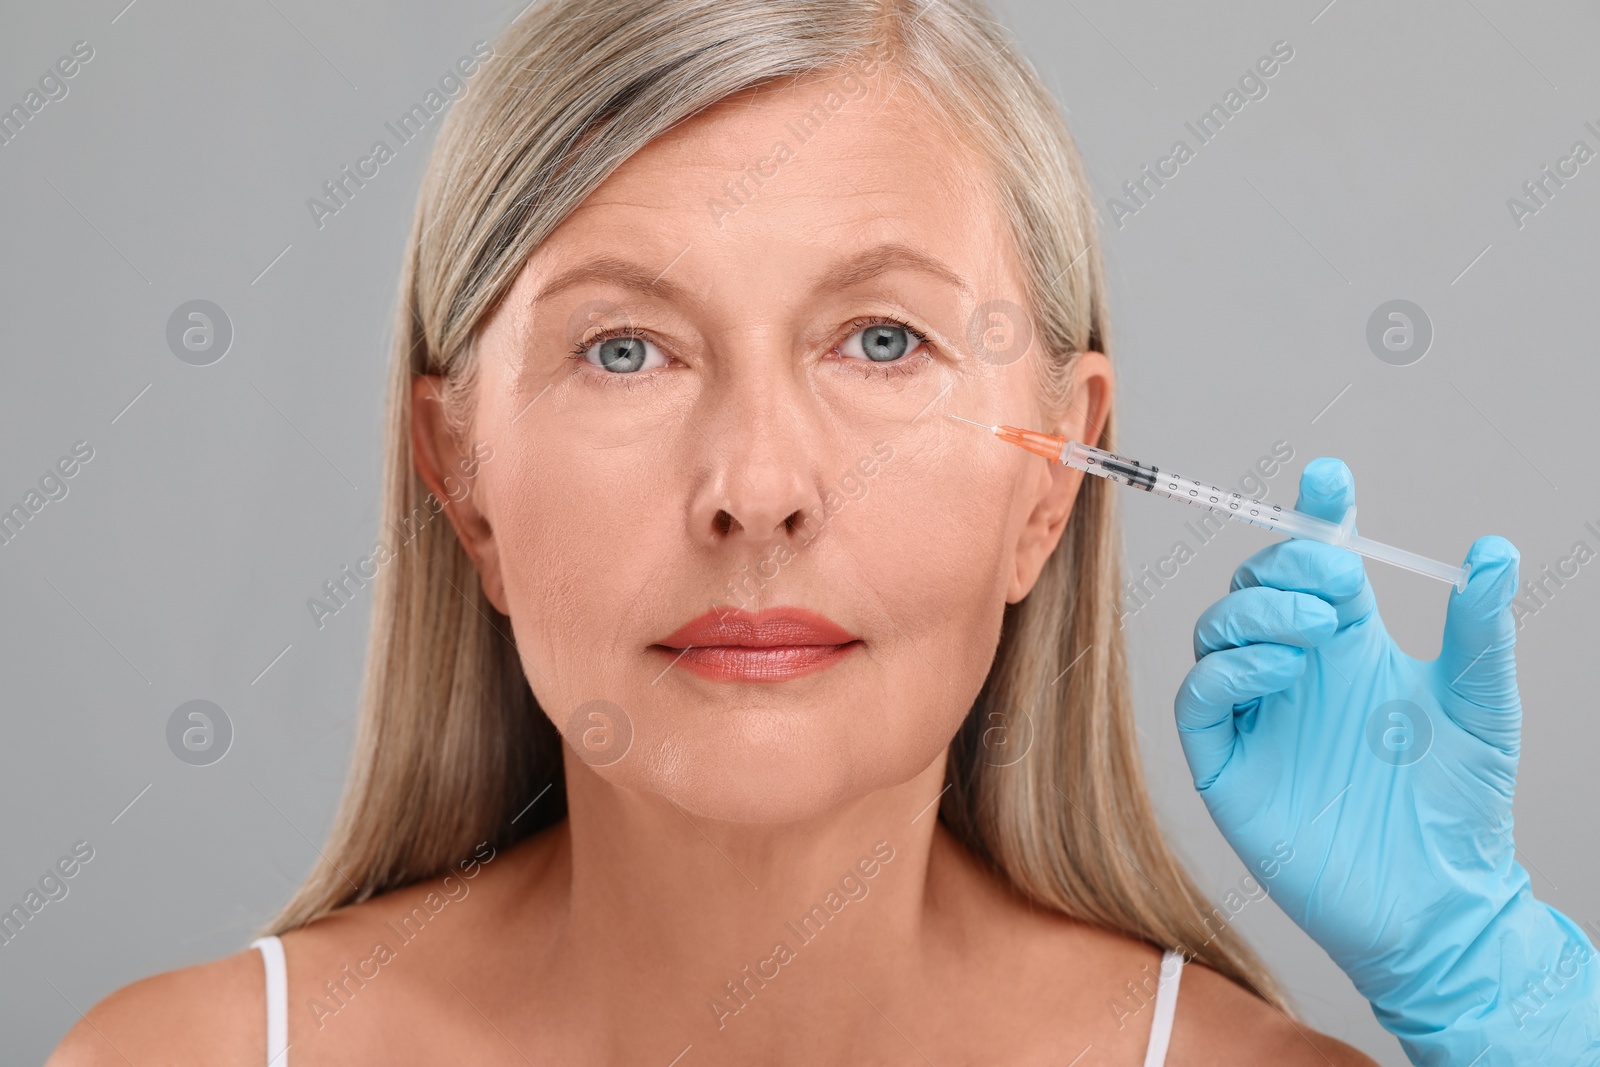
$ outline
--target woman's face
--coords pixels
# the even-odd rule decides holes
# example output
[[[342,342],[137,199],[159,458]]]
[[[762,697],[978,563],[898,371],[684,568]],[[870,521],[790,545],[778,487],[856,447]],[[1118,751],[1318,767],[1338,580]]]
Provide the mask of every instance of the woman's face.
[[[800,819],[917,775],[940,756],[976,697],[994,658],[1005,603],[1023,598],[1060,536],[1081,476],[944,416],[949,413],[1096,439],[1110,402],[1110,368],[1098,353],[1081,357],[1077,405],[1048,428],[1034,388],[1040,349],[1025,320],[1021,269],[977,157],[883,67],[874,76],[809,80],[735,96],[659,138],[620,167],[537,249],[481,332],[470,441],[456,443],[442,427],[434,378],[416,382],[417,467],[442,499],[441,480],[480,441],[493,450],[476,473],[471,497],[448,508],[491,601],[509,617],[533,693],[577,754],[610,784],[658,794],[700,817],[757,822]]]

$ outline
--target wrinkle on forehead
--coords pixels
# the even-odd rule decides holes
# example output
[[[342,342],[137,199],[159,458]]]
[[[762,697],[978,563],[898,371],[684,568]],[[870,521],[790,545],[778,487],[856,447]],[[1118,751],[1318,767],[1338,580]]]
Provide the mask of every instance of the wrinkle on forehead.
[[[985,299],[1001,289],[1019,293],[1021,272],[1010,228],[1000,210],[992,168],[967,139],[958,136],[940,110],[916,92],[896,93],[870,81],[868,95],[845,103],[803,144],[795,134],[797,120],[838,89],[837,78],[811,78],[760,87],[721,101],[656,138],[618,167],[557,229],[528,262],[533,271],[546,278],[573,260],[572,246],[607,241],[665,269],[687,250],[713,254],[726,274],[790,285],[795,266],[829,251],[892,240],[923,249],[956,266]],[[786,143],[792,158],[773,164],[773,145]],[[733,209],[717,223],[710,206],[719,200]],[[770,174],[761,177],[755,167],[765,161]]]

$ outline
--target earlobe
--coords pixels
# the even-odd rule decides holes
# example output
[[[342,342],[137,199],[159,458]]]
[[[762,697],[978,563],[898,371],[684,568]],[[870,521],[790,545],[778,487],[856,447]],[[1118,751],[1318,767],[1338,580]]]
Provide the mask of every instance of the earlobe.
[[[1046,562],[1059,543],[1071,514],[1083,476],[1082,472],[1054,462],[1045,469],[1045,477],[1048,481],[1025,525],[1015,558],[1013,575],[1007,593],[1007,603],[1016,603],[1025,597],[1037,580]]]
[[[477,570],[485,595],[500,613],[509,615],[492,527],[480,507],[483,491],[475,475],[481,470],[475,449],[469,456],[444,416],[442,381],[437,375],[418,375],[412,381],[411,410],[411,447],[414,469],[445,512],[459,540]]]

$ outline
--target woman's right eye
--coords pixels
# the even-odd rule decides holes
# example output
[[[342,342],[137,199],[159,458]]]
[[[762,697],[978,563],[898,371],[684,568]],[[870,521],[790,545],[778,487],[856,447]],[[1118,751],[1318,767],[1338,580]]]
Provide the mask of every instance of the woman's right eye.
[[[602,336],[586,343],[581,341],[573,353],[596,367],[614,374],[625,375],[666,365],[666,358],[652,343],[636,334],[623,333],[610,336]]]

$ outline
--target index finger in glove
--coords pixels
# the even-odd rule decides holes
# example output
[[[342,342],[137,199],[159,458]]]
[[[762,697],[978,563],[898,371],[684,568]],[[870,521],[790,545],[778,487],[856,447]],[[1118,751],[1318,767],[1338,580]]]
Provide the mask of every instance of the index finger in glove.
[[[1290,687],[1305,670],[1305,650],[1283,644],[1263,643],[1218,651],[1205,657],[1189,670],[1175,697],[1174,706],[1181,743],[1197,789],[1204,791],[1215,783],[1232,758],[1239,739],[1235,713],[1241,707],[1268,694]]]
[[[1218,650],[1258,643],[1274,643],[1310,649],[1335,634],[1338,624],[1337,612],[1327,602],[1313,594],[1263,586],[1250,586],[1234,590],[1205,610],[1195,624],[1193,643],[1196,661]]]

